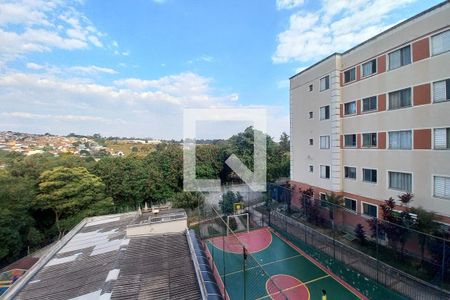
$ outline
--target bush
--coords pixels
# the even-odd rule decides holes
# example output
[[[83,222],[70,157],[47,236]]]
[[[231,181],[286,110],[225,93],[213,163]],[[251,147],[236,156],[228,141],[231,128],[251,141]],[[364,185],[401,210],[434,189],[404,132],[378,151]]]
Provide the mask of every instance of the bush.
[[[357,224],[354,230],[355,235],[361,245],[364,245],[366,242],[367,241],[366,238],[364,227],[363,225],[359,224]]]

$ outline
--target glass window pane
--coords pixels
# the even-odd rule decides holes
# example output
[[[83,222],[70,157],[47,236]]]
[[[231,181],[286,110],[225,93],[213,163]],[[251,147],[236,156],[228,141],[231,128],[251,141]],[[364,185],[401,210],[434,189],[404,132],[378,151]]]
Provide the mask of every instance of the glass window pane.
[[[447,31],[432,37],[432,55],[436,55],[450,50],[450,30]]]

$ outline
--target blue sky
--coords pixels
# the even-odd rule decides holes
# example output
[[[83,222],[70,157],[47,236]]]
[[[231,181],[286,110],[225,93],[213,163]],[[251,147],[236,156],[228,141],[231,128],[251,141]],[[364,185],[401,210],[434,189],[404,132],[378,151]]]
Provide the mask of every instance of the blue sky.
[[[182,0],[82,1],[42,0],[0,1],[0,130],[11,130],[24,132],[66,134],[73,132],[84,134],[100,133],[107,136],[129,136],[179,139],[182,135],[182,109],[220,107],[266,108],[268,112],[268,132],[277,139],[283,130],[289,133],[289,101],[288,78],[307,66],[336,51],[343,51],[403,20],[441,1],[395,0],[220,0],[214,1]],[[205,129],[205,137],[225,137],[224,124]]]

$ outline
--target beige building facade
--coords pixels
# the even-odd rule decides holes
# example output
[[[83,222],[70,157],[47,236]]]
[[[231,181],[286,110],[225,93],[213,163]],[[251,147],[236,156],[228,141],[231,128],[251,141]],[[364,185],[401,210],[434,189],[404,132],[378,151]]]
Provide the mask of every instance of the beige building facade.
[[[379,206],[386,199],[408,192],[415,195],[411,206],[419,206],[438,213],[444,223],[450,223],[450,2],[446,1],[405,21],[365,42],[343,53],[335,53],[292,77],[290,81],[291,184],[302,188],[311,187],[316,191],[316,197],[332,192],[341,193],[345,198],[345,206],[357,214],[382,217]]]

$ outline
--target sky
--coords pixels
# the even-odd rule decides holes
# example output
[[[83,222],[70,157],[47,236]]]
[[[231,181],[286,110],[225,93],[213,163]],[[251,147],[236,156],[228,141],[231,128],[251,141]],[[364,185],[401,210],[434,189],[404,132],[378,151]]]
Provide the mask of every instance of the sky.
[[[283,131],[289,133],[289,77],[334,52],[344,51],[396,24],[440,2],[431,0],[205,0],[107,0],[79,0],[75,1],[53,0],[0,0],[0,131],[8,130],[33,133],[67,134],[71,133],[167,139],[180,139],[183,134],[182,124],[183,108],[255,108],[267,110],[267,133],[277,140]],[[250,124],[246,122],[240,125],[208,122],[206,127],[201,129],[202,138],[225,138]]]

